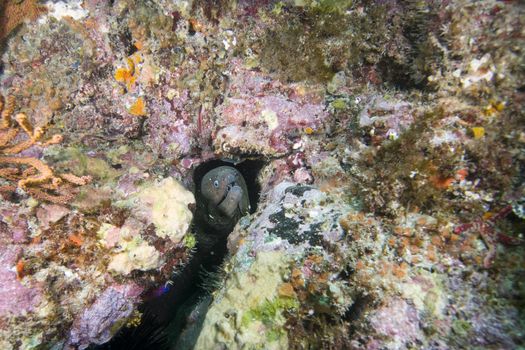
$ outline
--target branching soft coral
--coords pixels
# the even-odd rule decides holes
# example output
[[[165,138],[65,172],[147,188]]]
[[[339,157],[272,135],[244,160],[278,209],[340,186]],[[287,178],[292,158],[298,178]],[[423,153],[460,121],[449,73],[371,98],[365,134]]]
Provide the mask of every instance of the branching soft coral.
[[[52,168],[41,160],[33,157],[26,157],[19,155],[25,150],[36,144],[45,147],[49,145],[61,143],[62,135],[54,135],[46,141],[41,141],[46,130],[41,127],[34,128],[24,113],[17,113],[13,121],[13,115],[15,107],[15,100],[12,95],[5,99],[0,95],[0,109],[1,113],[0,128],[0,177],[10,181],[16,182],[17,186],[13,185],[0,186],[0,193],[13,192],[19,188],[37,199],[57,203],[66,203],[74,197],[73,185],[85,185],[91,180],[89,176],[79,177],[72,174],[64,174],[58,175],[53,172]],[[25,139],[20,131],[26,135]]]
[[[42,14],[46,13],[47,9],[46,6],[39,4],[39,0],[24,0],[20,1],[6,0],[0,0],[0,44],[11,32],[15,28],[26,20],[34,21]]]

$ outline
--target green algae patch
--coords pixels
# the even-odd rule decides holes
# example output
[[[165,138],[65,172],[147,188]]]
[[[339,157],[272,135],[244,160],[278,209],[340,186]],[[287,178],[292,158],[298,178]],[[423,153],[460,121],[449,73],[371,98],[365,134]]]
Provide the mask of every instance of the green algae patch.
[[[295,0],[295,4],[298,6],[307,6],[318,9],[324,13],[341,13],[345,11],[352,5],[353,1],[351,0]]]
[[[466,337],[470,331],[472,327],[470,323],[468,321],[459,319],[455,320],[452,324],[452,331],[457,335],[462,337]]]
[[[107,151],[106,156],[111,162],[113,164],[120,164],[121,162],[120,158],[124,155],[131,151],[136,151],[133,149],[128,145],[122,145],[117,148],[114,148]]]
[[[65,148],[57,146],[49,147],[45,154],[54,160],[57,168],[65,168],[69,170],[74,174],[78,176],[83,176],[88,175],[92,177],[94,181],[105,183],[112,182],[121,175],[121,172],[115,169],[107,162],[104,159],[91,157],[87,155],[83,149],[78,147],[69,147]]]
[[[347,106],[347,104],[345,100],[341,98],[337,98],[339,99],[335,99],[331,104],[332,107],[337,110],[342,110],[346,108]]]
[[[299,308],[300,305],[298,300],[294,298],[282,297],[278,297],[270,301],[271,300],[267,300],[253,309],[251,309],[243,315],[242,322],[243,327],[248,327],[253,322],[261,322],[267,328],[266,335],[268,341],[278,341],[281,336],[287,336],[282,327],[286,320],[283,316],[283,312],[287,310]]]
[[[197,241],[197,240],[194,234],[190,233],[186,235],[183,240],[184,246],[190,250],[194,249],[196,247]]]
[[[261,304],[245,313],[242,320],[242,324],[246,326],[251,322],[255,320],[262,321],[266,325],[270,325],[275,322],[278,318],[283,310],[296,308],[299,306],[299,302],[293,298],[288,298],[278,297],[271,301],[267,300]]]
[[[385,6],[375,6],[369,9],[365,15],[360,15],[358,11],[346,11],[353,6],[351,1],[322,0],[316,1],[303,0],[290,7],[285,11],[276,7],[268,17],[272,24],[258,41],[260,48],[259,58],[261,67],[269,72],[276,72],[282,81],[305,81],[321,83],[329,83],[337,72],[344,71],[350,67],[358,69],[364,66],[380,62],[386,55],[384,48],[393,34]]]

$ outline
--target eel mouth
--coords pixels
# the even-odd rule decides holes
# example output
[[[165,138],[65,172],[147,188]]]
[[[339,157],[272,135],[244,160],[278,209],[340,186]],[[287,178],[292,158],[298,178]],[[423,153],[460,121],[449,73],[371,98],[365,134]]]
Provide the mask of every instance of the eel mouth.
[[[233,179],[228,183],[227,188],[223,196],[219,202],[217,203],[217,207],[218,207],[225,201],[228,196],[229,193],[233,187],[237,185],[235,180]]]

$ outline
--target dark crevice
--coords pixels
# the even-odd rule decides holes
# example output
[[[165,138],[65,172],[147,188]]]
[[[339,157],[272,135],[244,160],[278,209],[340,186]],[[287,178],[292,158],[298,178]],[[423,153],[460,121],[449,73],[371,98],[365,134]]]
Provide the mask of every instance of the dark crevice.
[[[346,311],[342,318],[345,321],[349,323],[349,334],[354,334],[359,327],[359,323],[362,322],[362,317],[367,309],[372,303],[373,301],[372,297],[363,295],[358,295],[355,300],[351,307]]]
[[[199,333],[209,305],[211,301],[210,290],[214,283],[211,279],[215,276],[218,280],[221,275],[221,266],[227,253],[226,243],[229,232],[225,233],[219,232],[208,225],[202,218],[201,208],[202,202],[199,186],[202,179],[207,172],[220,166],[226,165],[235,167],[243,176],[247,184],[252,214],[256,209],[259,198],[260,186],[257,182],[257,177],[265,162],[257,160],[248,160],[235,165],[221,160],[211,160],[197,167],[194,172],[193,179],[196,188],[195,193],[197,205],[193,226],[197,239],[195,252],[188,264],[179,272],[172,276],[170,284],[163,289],[162,285],[157,291],[161,295],[145,301],[138,309],[143,314],[141,324],[137,327],[121,329],[108,343],[97,346],[92,346],[88,349],[95,350],[106,350],[123,349],[127,350],[150,349],[192,349]]]

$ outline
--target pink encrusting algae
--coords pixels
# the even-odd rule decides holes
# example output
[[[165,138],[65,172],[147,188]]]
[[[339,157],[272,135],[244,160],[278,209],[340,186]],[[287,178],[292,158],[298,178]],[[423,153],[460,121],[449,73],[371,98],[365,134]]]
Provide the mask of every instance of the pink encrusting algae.
[[[525,137],[524,48],[525,8],[516,1],[293,1],[255,0],[177,1],[85,0],[36,2],[30,0],[0,3],[10,18],[1,29],[0,116],[0,349],[20,349],[153,348],[392,349],[519,348],[525,341],[523,331],[525,192],[523,178]],[[202,199],[201,180],[218,166],[236,167],[246,183],[250,208],[232,206],[242,196],[234,180],[223,187],[222,207],[236,214],[232,232],[219,234],[222,215]]]

